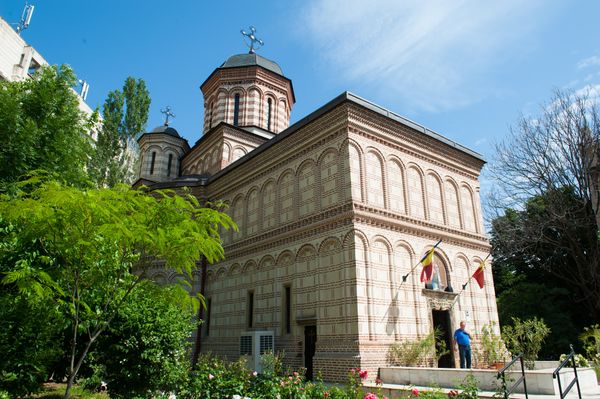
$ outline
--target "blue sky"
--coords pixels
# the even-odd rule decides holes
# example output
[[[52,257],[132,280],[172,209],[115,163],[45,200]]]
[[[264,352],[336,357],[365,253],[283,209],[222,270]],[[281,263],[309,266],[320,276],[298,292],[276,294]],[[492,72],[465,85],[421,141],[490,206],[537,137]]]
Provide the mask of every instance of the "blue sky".
[[[210,1],[104,0],[29,0],[36,7],[30,27],[22,36],[51,63],[68,63],[90,84],[88,104],[100,107],[108,91],[120,87],[127,76],[142,78],[148,83],[152,99],[149,129],[162,123],[160,108],[170,104],[177,117],[172,124],[192,144],[200,137],[203,108],[199,86],[210,73],[231,55],[247,51],[239,31],[251,24],[257,27],[257,35],[266,42],[260,54],[279,63],[287,77],[293,81],[297,102],[292,112],[292,123],[347,90],[428,127],[492,159],[493,143],[503,138],[520,114],[534,115],[556,88],[591,89],[600,94],[600,1],[506,0],[497,2],[477,1],[316,0],[310,1]],[[24,0],[1,0],[0,15],[9,22],[18,22]]]

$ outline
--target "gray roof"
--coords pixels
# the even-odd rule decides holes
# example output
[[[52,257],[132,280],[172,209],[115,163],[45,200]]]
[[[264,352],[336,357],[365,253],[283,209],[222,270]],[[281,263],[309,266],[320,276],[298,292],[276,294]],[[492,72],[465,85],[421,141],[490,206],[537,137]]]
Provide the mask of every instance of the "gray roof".
[[[167,125],[161,125],[152,130],[150,133],[161,133],[170,135],[178,138],[182,137],[178,134],[177,130]]]
[[[233,68],[249,66],[258,66],[262,67],[279,75],[284,76],[281,68],[278,64],[273,61],[267,59],[255,53],[251,53],[247,54],[240,54],[234,55],[228,58],[219,68]]]
[[[484,163],[486,162],[482,155],[421,125],[360,97],[350,92],[346,91],[326,104],[292,125],[252,151],[227,166],[209,178],[209,182],[215,181],[220,177],[232,171],[239,165],[263,152],[268,148],[276,144],[291,135],[296,131],[320,117],[345,102],[350,102],[398,122],[415,130],[468,155]]]

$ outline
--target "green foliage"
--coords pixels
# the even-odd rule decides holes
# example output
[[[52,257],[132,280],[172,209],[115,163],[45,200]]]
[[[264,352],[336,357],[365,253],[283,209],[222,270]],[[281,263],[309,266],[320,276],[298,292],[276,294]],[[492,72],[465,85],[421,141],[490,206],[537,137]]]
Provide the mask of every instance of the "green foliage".
[[[593,366],[597,376],[600,378],[600,325],[596,324],[588,327],[585,327],[583,333],[581,333],[579,337],[583,345],[587,358],[593,362]]]
[[[411,340],[407,340],[390,345],[387,355],[387,360],[390,365],[397,366],[417,366],[432,362],[434,358],[437,366],[437,360],[449,352],[443,339],[441,330],[437,328],[424,337],[419,339]]]
[[[154,192],[153,196],[123,185],[108,189],[80,190],[57,183],[33,179],[26,182],[28,192],[22,192],[13,198],[3,197],[0,201],[0,213],[6,222],[16,227],[7,233],[6,241],[20,244],[7,249],[5,256],[12,257],[13,263],[1,282],[28,295],[34,295],[56,304],[58,310],[63,317],[71,322],[71,365],[69,369],[69,383],[72,384],[91,346],[113,321],[131,293],[139,286],[148,267],[156,266],[155,259],[164,259],[165,266],[189,277],[202,255],[211,263],[223,257],[218,230],[221,225],[226,228],[235,227],[228,215],[213,209],[202,207],[196,198],[189,194],[177,195],[173,191]],[[23,253],[17,249],[30,242],[38,242],[40,249],[33,262],[29,253]]]
[[[76,185],[83,185],[86,179],[85,165],[91,149],[91,139],[88,134],[96,116],[88,120],[78,108],[78,97],[72,89],[77,80],[72,70],[66,66],[45,66],[36,72],[35,78],[16,82],[0,81],[0,163],[0,187],[6,190],[8,185],[17,181],[30,172],[42,169],[56,174],[59,178]]]
[[[99,381],[106,381],[111,388],[110,395],[115,398],[144,397],[150,392],[165,391],[173,391],[181,382],[185,381],[190,366],[189,351],[189,341],[194,325],[191,321],[193,316],[193,310],[186,299],[189,294],[179,286],[160,287],[146,280],[133,292],[124,303],[106,331],[99,339],[94,349],[90,354],[90,362],[97,365],[94,374],[101,378],[92,378],[91,388],[99,386]]]
[[[46,383],[41,392],[34,396],[37,399],[61,399],[64,397],[65,385],[64,383]],[[73,399],[108,399],[109,397],[108,392],[98,392],[96,386],[92,389],[87,389],[80,386],[74,386],[72,390],[72,395]]]
[[[573,220],[584,219],[585,203],[573,193],[572,189],[565,188],[531,198],[520,212],[508,208],[503,215],[493,220],[491,236],[493,263],[492,270],[498,303],[499,320],[501,325],[510,324],[512,317],[527,319],[534,317],[542,318],[551,330],[540,353],[540,358],[557,359],[560,354],[568,350],[570,343],[576,343],[578,333],[590,320],[590,308],[584,305],[581,287],[576,287],[564,277],[570,273],[578,272],[585,273],[585,269],[593,265],[587,264],[582,268],[576,265],[591,256],[575,258],[569,246],[571,240],[577,241],[576,247],[597,246],[595,231],[584,223],[569,224]],[[558,207],[562,209],[564,226],[551,226],[546,223],[554,217],[549,212],[557,211]]]
[[[574,358],[576,366],[579,367],[589,367],[589,363],[588,361],[583,355],[579,354],[575,354],[573,358]],[[565,361],[568,355],[566,354],[561,354],[559,360],[561,363]],[[572,360],[569,360],[567,367],[571,367],[572,365]]]
[[[6,390],[14,397],[36,392],[40,386],[50,375],[52,366],[62,355],[60,344],[66,324],[54,303],[41,300],[35,295],[20,292],[17,286],[0,285],[0,354],[0,389]],[[13,238],[15,227],[0,221],[0,274],[6,274],[22,256],[28,264],[40,267],[44,265],[42,250],[38,240],[22,242]]]
[[[61,341],[63,330],[60,315],[52,304],[48,304],[41,301],[28,300],[18,295],[3,291],[0,295],[0,354],[0,389],[8,392],[14,397],[37,392],[42,384],[50,375],[52,366],[62,355],[61,347],[56,343]]]
[[[149,108],[151,100],[144,80],[128,77],[124,83],[123,91],[115,90],[110,92],[103,106],[103,120],[102,127],[98,133],[97,143],[91,157],[88,169],[91,179],[100,187],[113,187],[119,183],[132,183],[137,170],[138,151],[136,139],[144,130],[148,118]]]
[[[462,391],[455,396],[458,399],[479,399],[479,389],[478,385],[479,381],[472,375],[467,375],[459,385],[458,384],[458,389]]]
[[[520,318],[512,318],[513,325],[505,325],[502,329],[502,337],[509,351],[515,356],[522,353],[527,367],[533,370],[534,364],[546,336],[550,333],[550,329],[546,325],[542,319],[538,319],[534,318],[522,321]]]
[[[481,349],[483,360],[488,366],[490,366],[498,362],[504,361],[507,356],[505,347],[500,336],[495,334],[493,328],[495,323],[482,326],[481,337]]]
[[[419,391],[415,389],[412,390],[412,398],[427,399],[447,399],[447,394],[438,387],[434,387],[433,389],[423,390]]]
[[[264,353],[261,357],[261,363],[262,369],[264,374],[275,375],[283,375],[283,360],[285,357],[285,351],[281,351],[276,353],[272,353],[274,352],[270,350]]]
[[[204,354],[199,357],[196,370],[191,373],[189,380],[180,389],[177,396],[186,399],[193,399],[201,397],[207,399],[219,399],[223,397],[230,397],[234,395],[244,395],[249,389],[251,383],[256,385],[256,376],[249,370],[245,367],[245,362],[241,360],[233,363],[228,363],[217,357],[208,354]]]
[[[597,172],[600,131],[600,107],[591,91],[561,91],[557,90],[549,101],[541,106],[540,114],[530,117],[521,117],[506,141],[496,146],[496,158],[491,171],[497,181],[494,189],[497,209],[516,208],[514,222],[501,226],[502,258],[499,263],[515,263],[527,269],[548,287],[556,286],[567,288],[575,305],[567,314],[573,316],[585,309],[587,318],[572,331],[579,331],[586,323],[600,322],[600,246],[598,240],[598,176]],[[545,275],[550,275],[557,283],[553,284],[544,280]],[[568,348],[558,348],[563,351]]]

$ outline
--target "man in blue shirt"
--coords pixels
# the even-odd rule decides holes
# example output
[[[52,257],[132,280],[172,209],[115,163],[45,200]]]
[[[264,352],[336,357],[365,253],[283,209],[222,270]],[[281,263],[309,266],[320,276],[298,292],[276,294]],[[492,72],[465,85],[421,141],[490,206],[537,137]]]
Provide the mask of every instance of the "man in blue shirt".
[[[454,336],[454,350],[459,351],[460,361],[460,368],[471,368],[471,337],[469,333],[465,331],[465,322],[461,320],[460,324],[460,328],[455,331]]]

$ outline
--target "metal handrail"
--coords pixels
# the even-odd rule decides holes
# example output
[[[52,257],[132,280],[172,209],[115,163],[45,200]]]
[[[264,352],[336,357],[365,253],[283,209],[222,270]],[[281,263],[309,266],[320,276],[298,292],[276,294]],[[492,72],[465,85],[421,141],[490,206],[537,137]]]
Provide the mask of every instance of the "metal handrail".
[[[497,379],[500,379],[502,383],[502,387],[503,395],[504,399],[509,399],[509,395],[513,393],[515,390],[522,382],[525,395],[525,398],[528,399],[527,387],[526,383],[524,361],[523,357],[523,353],[521,353],[514,358],[497,373]],[[521,369],[521,377],[508,389],[506,382],[506,377],[505,372],[518,361],[520,361]]]
[[[559,394],[561,399],[565,398],[566,396],[576,383],[577,386],[578,394],[579,399],[581,399],[581,392],[579,383],[578,378],[576,365],[575,358],[575,354],[572,343],[570,346],[571,352],[561,364],[557,367],[553,373],[553,378],[558,380]],[[568,363],[571,359],[574,373],[574,378],[569,384],[563,393],[560,377],[560,372]]]

